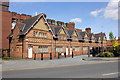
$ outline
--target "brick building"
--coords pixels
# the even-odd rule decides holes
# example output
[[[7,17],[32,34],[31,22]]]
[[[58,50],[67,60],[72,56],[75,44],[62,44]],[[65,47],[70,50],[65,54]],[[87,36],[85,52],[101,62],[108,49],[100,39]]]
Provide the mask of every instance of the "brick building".
[[[0,2],[0,10],[1,20],[2,18],[1,25],[2,23],[1,28],[2,34],[1,35],[2,37],[0,41],[0,45],[1,45],[0,49],[9,49],[9,39],[8,41],[7,37],[11,32],[12,29],[16,23],[14,22],[22,22],[24,20],[31,18],[31,16],[29,15],[23,14],[19,14],[15,12],[10,12],[9,9],[9,2]]]
[[[10,48],[10,54],[12,57],[23,58],[34,58],[34,54],[32,53],[38,53],[37,56],[39,59],[41,54],[38,54],[41,53],[45,53],[47,54],[44,54],[44,58],[49,57],[51,56],[48,53],[52,53],[52,57],[57,57],[58,55],[58,53],[66,53],[67,56],[73,55],[72,54],[73,51],[74,55],[88,54],[88,48],[92,49],[97,47],[98,48],[102,47],[106,47],[106,37],[105,33],[100,32],[102,33],[95,34],[91,32],[91,28],[86,28],[85,31],[84,31],[80,29],[76,29],[75,27],[75,23],[72,22],[66,23],[59,21],[52,20],[50,19],[46,19],[46,14],[42,13],[38,15],[26,20],[24,20],[21,22],[17,22],[12,29],[10,36],[9,34]]]

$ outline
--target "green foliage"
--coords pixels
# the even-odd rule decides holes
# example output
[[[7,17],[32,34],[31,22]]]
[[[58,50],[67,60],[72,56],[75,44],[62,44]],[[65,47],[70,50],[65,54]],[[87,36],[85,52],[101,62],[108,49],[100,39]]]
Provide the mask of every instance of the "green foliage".
[[[109,35],[109,39],[112,40],[110,41],[115,40],[115,38],[112,31],[111,33],[110,31]]]
[[[3,60],[20,60],[20,58],[8,57],[2,57]]]
[[[113,51],[112,51],[115,56],[115,57],[119,57],[120,55],[120,45],[115,47],[114,47]]]
[[[96,56],[99,57],[114,57],[114,54],[111,52],[102,52],[104,53],[100,53]]]

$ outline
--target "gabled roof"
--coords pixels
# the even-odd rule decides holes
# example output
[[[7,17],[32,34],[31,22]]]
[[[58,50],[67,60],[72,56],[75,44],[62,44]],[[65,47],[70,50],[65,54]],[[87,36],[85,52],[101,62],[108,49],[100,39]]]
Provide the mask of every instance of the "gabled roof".
[[[82,32],[76,31],[76,32],[78,36],[78,40],[83,40]]]
[[[90,41],[92,39],[93,33],[89,33],[91,34],[87,34]]]
[[[105,33],[97,33],[99,34],[95,34],[95,39],[98,43],[99,37],[101,41],[103,41],[105,36]]]
[[[87,33],[85,31],[81,32],[82,31],[76,31],[78,36],[78,39],[84,41],[85,36]]]
[[[98,35],[93,36],[95,37],[95,42],[98,42],[100,36]]]
[[[82,30],[73,28],[68,27],[70,26],[64,27],[62,26],[64,25],[53,25],[48,23],[45,16],[44,15],[46,14],[40,14],[38,15],[23,21],[23,23],[17,23],[18,27],[20,30],[20,34],[18,35],[26,35],[31,28],[37,23],[35,22],[38,22],[41,17],[43,17],[45,22],[46,25],[47,23],[47,27],[48,26],[50,31],[51,31],[54,38],[57,38],[57,36],[62,28],[64,30],[66,34],[68,39],[71,39],[74,32],[76,32],[79,40],[83,40],[83,38],[84,40],[86,33],[90,40],[91,38],[92,40],[92,36],[94,36],[96,41],[100,40],[99,39],[99,37],[102,41],[104,39],[105,33],[99,33],[94,35],[93,33],[88,34],[88,33],[84,31],[82,33]]]
[[[75,29],[63,28],[65,31],[67,35],[67,38],[70,39],[71,39],[72,36],[75,31]]]
[[[32,28],[35,23],[41,16],[42,15],[38,15],[36,16],[31,18],[23,21],[23,23],[25,23],[26,24],[24,28],[23,27],[23,31],[19,34],[21,35],[24,35]]]
[[[62,27],[63,26],[57,26],[57,27],[53,25],[49,25],[54,35],[58,35],[59,32]]]
[[[101,39],[103,42],[105,35],[106,37],[105,33],[102,33],[101,35]]]
[[[85,34],[88,34],[85,32],[81,32],[81,35],[83,39],[85,38]]]

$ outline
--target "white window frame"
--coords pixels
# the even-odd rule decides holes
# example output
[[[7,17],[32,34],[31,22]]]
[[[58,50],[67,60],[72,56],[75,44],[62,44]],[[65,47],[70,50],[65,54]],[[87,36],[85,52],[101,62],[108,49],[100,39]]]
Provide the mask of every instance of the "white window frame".
[[[41,52],[45,53],[43,52],[48,52],[48,46],[38,46],[38,52],[43,53]]]

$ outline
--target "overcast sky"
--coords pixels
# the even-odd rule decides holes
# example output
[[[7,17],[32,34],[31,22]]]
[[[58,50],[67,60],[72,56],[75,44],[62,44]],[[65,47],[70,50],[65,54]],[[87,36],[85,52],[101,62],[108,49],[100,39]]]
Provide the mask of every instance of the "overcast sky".
[[[48,19],[53,19],[58,21],[69,22],[75,22],[76,24],[75,26],[76,28],[84,30],[85,28],[90,27],[92,28],[92,32],[94,33],[105,32],[107,36],[108,39],[109,37],[109,32],[113,32],[115,36],[118,36],[118,7],[117,2],[112,2],[113,0],[109,2],[11,2],[10,5],[10,11],[15,11],[13,12],[28,14],[34,16],[37,12],[37,14],[44,13],[46,14]]]

